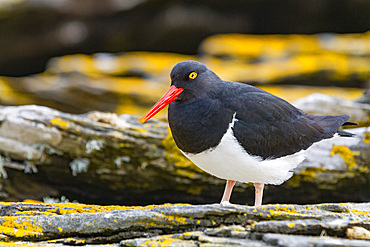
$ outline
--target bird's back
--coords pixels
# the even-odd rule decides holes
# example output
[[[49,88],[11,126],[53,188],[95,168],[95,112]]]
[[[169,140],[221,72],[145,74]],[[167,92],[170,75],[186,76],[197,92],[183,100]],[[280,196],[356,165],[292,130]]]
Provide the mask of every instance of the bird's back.
[[[250,154],[266,159],[277,158],[295,153],[308,148],[315,142],[332,137],[336,133],[350,134],[351,133],[336,130],[350,118],[346,115],[334,116],[318,116],[304,112],[282,99],[258,88],[245,84],[233,82],[224,82],[224,84],[212,98],[201,98],[191,101],[171,103],[169,110],[169,122],[175,141],[181,150],[188,153],[198,153],[217,146],[226,132],[234,116],[235,120],[232,130],[234,135],[242,147]]]
[[[336,132],[345,136],[350,136],[350,133],[343,131],[338,132],[338,128],[344,124],[350,117],[346,115],[332,116],[318,116],[303,112],[286,101],[263,90],[247,85],[238,85],[243,93],[236,98],[238,109],[236,109],[236,119],[239,120],[235,123],[233,131],[235,136],[246,151],[253,155],[257,155],[265,159],[277,158],[292,154],[306,149],[316,142],[332,137]]]

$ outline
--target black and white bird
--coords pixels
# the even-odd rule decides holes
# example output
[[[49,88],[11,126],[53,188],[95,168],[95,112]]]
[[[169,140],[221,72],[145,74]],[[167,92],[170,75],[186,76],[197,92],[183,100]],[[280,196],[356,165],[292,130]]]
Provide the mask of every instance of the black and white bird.
[[[337,129],[341,126],[355,124],[347,121],[350,117],[346,115],[332,116],[318,116],[304,112],[286,101],[263,90],[246,84],[222,80],[203,64],[195,61],[185,61],[177,64],[171,71],[171,87],[166,93],[141,120],[144,123],[169,104],[168,113],[168,120],[171,131],[176,144],[183,154],[201,169],[219,178],[227,180],[222,202],[229,202],[230,197],[235,181],[255,184],[255,206],[261,206],[264,184],[270,184],[277,185],[281,184],[293,175],[293,169],[299,165],[304,159],[304,151],[314,143],[332,137],[337,133],[341,136],[350,137],[354,134]]]

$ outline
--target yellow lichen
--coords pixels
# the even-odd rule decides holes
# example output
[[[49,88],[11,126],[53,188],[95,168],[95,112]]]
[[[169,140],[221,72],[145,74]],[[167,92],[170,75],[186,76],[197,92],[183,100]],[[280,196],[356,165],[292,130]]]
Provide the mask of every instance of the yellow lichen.
[[[48,121],[53,125],[57,125],[63,128],[67,128],[69,127],[69,123],[65,121],[64,121],[59,117],[57,117]]]
[[[294,176],[285,182],[288,184],[290,185],[288,186],[294,187],[296,188],[300,186],[301,181],[301,177],[296,175],[297,176]]]
[[[369,32],[362,34],[354,34],[349,37],[345,35],[337,35],[330,41],[337,40],[341,40],[337,45],[343,48],[346,43],[346,48],[342,50],[334,46],[323,46],[320,36],[316,35],[255,35],[229,34],[215,35],[208,38],[204,41],[201,47],[204,52],[210,56],[204,62],[212,69],[224,79],[228,80],[245,81],[275,81],[298,76],[303,76],[317,74],[325,72],[326,76],[334,80],[349,80],[354,74],[360,78],[364,79],[369,78],[370,69],[368,65],[368,59],[366,56],[369,52],[368,44],[370,37]],[[356,43],[361,44],[361,53],[351,50],[353,39]],[[263,58],[264,62],[255,63],[255,58]],[[215,57],[225,57],[228,59],[219,59]],[[364,55],[359,57],[358,53]]]
[[[0,241],[0,246],[3,247],[37,247],[41,245],[29,242],[6,242]]]
[[[187,193],[196,195],[200,195],[202,191],[203,188],[200,186],[191,186],[187,191]]]
[[[0,233],[5,235],[17,237],[21,237],[36,236],[41,235],[43,229],[39,226],[32,222],[31,221],[29,217],[24,217],[20,219],[16,216],[4,216],[3,218],[5,221],[1,223],[0,229]]]
[[[179,176],[184,177],[190,178],[191,179],[195,177],[196,175],[197,174],[192,171],[190,171],[186,169],[177,169],[176,172]]]
[[[33,204],[40,204],[46,206],[45,210],[41,211],[28,210],[24,210],[16,212],[19,215],[34,215],[35,213],[40,214],[52,214],[56,215],[60,214],[81,213],[93,213],[106,212],[114,210],[124,210],[131,209],[134,207],[118,206],[107,206],[89,205],[77,203],[31,203]],[[23,203],[9,202],[1,202],[0,205],[13,205],[15,204],[21,207]],[[156,207],[152,205],[153,206],[139,207],[141,208],[145,208]]]
[[[60,243],[64,243],[66,245],[70,244],[73,245],[82,245],[86,244],[86,240],[84,239],[82,239],[69,237],[68,238],[58,239],[52,239],[47,241],[47,243],[56,243],[56,244]]]
[[[236,34],[220,34],[211,36],[204,40],[201,47],[203,51],[211,55],[217,56],[224,55],[231,55],[245,58],[262,56],[262,55],[276,58],[298,53],[310,53],[315,54],[325,52],[323,53],[342,54],[360,54],[364,55],[369,54],[370,47],[369,49],[370,32],[354,34],[343,34],[333,36],[330,47],[321,41],[321,37],[317,35],[258,35]],[[352,44],[356,42],[356,47]]]
[[[365,132],[363,142],[366,143],[370,143],[370,132]]]
[[[188,224],[185,217],[168,215],[157,215],[153,217],[151,221],[141,221],[137,222],[140,223],[146,226],[157,227],[163,227],[167,225],[168,224],[162,224],[158,222],[165,221],[170,222],[176,224],[184,225]]]
[[[169,215],[171,216],[166,216],[166,220],[172,222],[174,222],[182,224],[187,224],[186,219],[187,218],[179,216],[175,216]]]
[[[300,173],[299,174],[303,176],[303,180],[306,181],[311,181],[317,177],[316,171],[312,169],[307,169],[300,171]]]
[[[290,228],[293,228],[295,225],[295,223],[289,223],[286,225]]]
[[[122,75],[136,71],[152,74],[159,74],[169,70],[177,63],[184,60],[195,60],[193,56],[159,52],[129,52],[118,56],[112,56],[108,58],[103,58],[100,56],[92,56],[79,54],[63,56],[64,57],[54,58],[51,62],[47,71],[53,73],[59,73],[63,72],[68,73],[77,71],[91,75],[98,76],[104,74],[114,75],[117,76]],[[110,66],[102,66],[103,63],[109,61]]]
[[[166,157],[168,161],[175,163],[175,166],[179,172],[187,175],[192,177],[197,173],[203,173],[203,171],[195,165],[183,155],[181,153],[174,142],[173,139],[172,135],[170,130],[167,132],[169,133],[167,137],[162,141],[162,146],[163,144],[165,151],[166,149]],[[185,173],[185,168],[188,168]]]
[[[32,199],[26,199],[22,201],[25,203],[42,203],[44,202]]]
[[[298,175],[293,176],[290,180],[287,181],[288,184],[293,187],[297,187],[300,185],[301,181],[305,181],[310,182],[314,181],[320,173],[327,171],[325,168],[321,167],[317,168],[309,167],[302,170],[300,171]]]
[[[31,95],[26,92],[20,91],[13,88],[12,85],[14,85],[14,82],[9,78],[4,77],[0,77],[0,83],[1,101],[3,105],[12,105],[16,104],[21,105],[25,105],[34,104],[34,99]]]
[[[358,151],[351,151],[348,147],[344,146],[337,146],[333,145],[331,152],[331,156],[335,155],[336,154],[342,157],[349,170],[353,170],[355,169],[357,165],[354,157],[359,155],[361,153]]]
[[[365,173],[369,171],[369,167],[365,165],[366,166],[360,166],[358,167],[358,171],[362,173]]]

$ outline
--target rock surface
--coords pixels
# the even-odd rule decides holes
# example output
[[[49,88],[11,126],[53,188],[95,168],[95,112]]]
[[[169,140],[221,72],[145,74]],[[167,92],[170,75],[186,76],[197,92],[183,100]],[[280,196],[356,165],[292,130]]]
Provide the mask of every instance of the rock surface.
[[[47,69],[44,73],[23,77],[0,77],[0,105],[26,105],[31,104],[42,105],[66,112],[79,114],[94,110],[141,115],[145,113],[164,93],[168,89],[170,82],[169,74],[172,67],[177,63],[184,60],[198,60],[204,63],[217,73],[222,79],[255,83],[259,87],[291,102],[316,92],[333,96],[352,101],[364,95],[366,84],[370,78],[369,55],[359,56],[360,62],[353,63],[347,59],[347,55],[340,61],[334,57],[338,54],[333,51],[321,51],[331,61],[323,63],[318,51],[313,54],[306,54],[300,61],[296,61],[301,54],[289,54],[289,43],[284,47],[288,50],[278,50],[283,54],[288,53],[290,57],[284,57],[265,60],[261,58],[259,62],[254,62],[252,58],[244,59],[236,55],[226,59],[222,59],[208,55],[193,56],[170,53],[138,52],[128,52],[121,55],[102,53],[89,56],[79,54],[60,57],[51,59]],[[280,82],[293,83],[298,85],[275,85]],[[287,38],[275,38],[277,43]],[[241,46],[243,47],[249,44],[247,39]],[[347,85],[347,88],[338,88],[339,85]],[[258,37],[258,40],[264,41],[263,37]],[[304,82],[312,86],[303,86]],[[263,57],[263,51],[258,56]],[[359,80],[352,80],[353,76]],[[315,78],[318,74],[321,79]],[[366,43],[370,43],[369,38]],[[326,71],[322,76],[322,71]]]
[[[324,31],[334,33],[354,33],[369,31],[368,18],[369,2],[361,0],[342,0],[340,4],[333,0],[323,2],[319,1],[308,7],[299,0],[291,0],[272,6],[269,0],[251,1],[216,2],[208,1],[190,4],[186,1],[171,1],[137,0],[124,1],[120,0],[83,0],[79,1],[61,0],[56,1],[34,0],[30,1],[18,0],[0,1],[0,15],[1,19],[0,28],[2,35],[0,41],[1,54],[0,59],[0,73],[15,76],[37,73],[43,71],[46,63],[50,58],[64,54],[82,53],[89,54],[102,51],[109,52],[135,51],[139,50],[175,52],[189,54],[197,54],[199,45],[205,37],[218,33],[257,33],[261,34],[284,33],[319,33]],[[321,39],[320,43],[332,45],[329,33]],[[360,51],[362,44],[353,39],[351,47]]]
[[[92,112],[82,115],[67,114],[49,108],[38,106],[0,107],[0,142],[1,164],[0,195],[2,200],[13,201],[21,201],[25,199],[33,199],[42,200],[46,197],[60,198],[64,196],[71,200],[87,203],[138,205],[154,203],[175,202],[204,203],[219,202],[225,182],[201,171],[181,154],[175,145],[169,132],[167,122],[151,121],[142,125],[135,116],[129,115],[118,116],[110,113]],[[267,186],[264,198],[266,203],[276,202],[289,203],[338,202],[342,201],[365,202],[370,200],[369,141],[369,128],[364,127],[349,130],[357,135],[350,139],[337,137],[315,144],[308,150],[306,159],[295,171],[295,176],[280,186]],[[247,184],[237,183],[231,202],[252,203],[254,196],[253,186]]]
[[[155,205],[140,207],[84,205],[74,203],[58,204],[11,203],[0,203],[0,225],[1,241],[8,242],[31,241],[50,246],[57,244],[69,245],[112,244],[124,246],[171,246],[178,245],[185,246],[214,245],[228,246],[233,245],[248,246],[327,246],[331,244],[357,246],[370,246],[370,242],[347,234],[352,229],[361,229],[366,232],[370,230],[370,203],[353,203],[302,205],[265,205],[261,207],[253,207],[230,204],[211,204],[205,205],[173,204]]]
[[[370,126],[370,102],[363,103],[351,101],[340,100],[332,96],[316,93],[300,99],[294,102],[295,106],[306,112],[312,113],[320,115],[335,115],[350,114],[351,118],[350,121],[355,122],[363,126]]]

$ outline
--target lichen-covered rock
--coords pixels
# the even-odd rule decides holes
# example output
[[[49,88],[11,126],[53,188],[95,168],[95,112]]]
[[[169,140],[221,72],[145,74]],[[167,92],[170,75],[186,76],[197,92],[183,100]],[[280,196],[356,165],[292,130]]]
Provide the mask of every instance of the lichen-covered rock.
[[[257,83],[266,82],[284,82],[295,81],[297,85],[307,80],[312,85],[315,81],[324,82],[328,82],[333,81],[346,83],[350,86],[354,86],[354,78],[363,85],[366,85],[366,81],[370,74],[368,63],[370,32],[360,34],[347,34],[291,35],[256,35],[234,34],[221,34],[212,36],[205,39],[201,46],[201,50],[211,58],[207,60],[207,65],[214,69],[223,79],[238,81],[252,81]],[[352,45],[354,42],[358,43],[361,47]],[[357,56],[361,54],[364,56]]]
[[[87,203],[116,204],[134,205],[155,203],[174,202],[206,203],[219,201],[225,182],[200,170],[182,155],[173,141],[166,122],[150,121],[146,124],[139,123],[137,117],[130,115],[118,116],[110,113],[92,112],[82,115],[67,114],[49,108],[37,106],[0,107],[0,172],[2,176],[0,180],[0,195],[3,201],[20,201],[31,198],[41,200],[46,197],[58,198],[65,196],[69,199]],[[290,202],[306,203],[332,201],[369,201],[370,175],[368,160],[370,156],[368,128],[363,127],[349,130],[357,135],[352,138],[342,138],[338,137],[315,144],[307,152],[306,160],[295,170],[295,176],[280,186],[267,186],[264,203],[275,202],[285,203]],[[252,203],[254,196],[253,188],[247,184],[237,183],[231,202]]]
[[[370,240],[370,231],[366,229],[363,227],[354,226],[350,228],[347,228],[346,232],[346,236],[349,238],[356,239]]]
[[[52,108],[71,113],[84,113],[91,110],[136,114],[144,114],[166,90],[170,84],[169,74],[173,66],[180,61],[189,60],[199,60],[205,64],[223,79],[244,82],[252,82],[277,95],[291,101],[296,100],[313,92],[320,92],[351,100],[358,98],[364,93],[367,81],[370,77],[368,56],[351,52],[350,55],[324,50],[320,53],[315,48],[310,54],[298,54],[289,51],[292,47],[289,42],[297,43],[296,38],[283,37],[275,37],[272,41],[278,43],[283,41],[284,45],[272,45],[282,57],[277,58],[267,57],[264,51],[247,44],[250,42],[258,44],[257,40],[263,44],[271,42],[270,37],[264,40],[263,36],[247,36],[241,41],[246,43],[245,47],[260,58],[245,59],[238,52],[223,59],[210,57],[213,53],[195,56],[158,52],[129,52],[122,54],[112,54],[102,53],[91,55],[76,54],[53,58],[49,61],[46,71],[36,75],[21,77],[0,77],[0,88],[3,92],[0,96],[0,105],[22,105],[31,104],[44,105]],[[264,85],[282,81],[293,83],[302,87],[292,86],[288,87]],[[340,86],[347,82],[349,88],[319,87],[301,86],[305,84],[322,86],[322,82],[326,85]],[[204,45],[212,46],[207,40],[218,40],[222,43],[225,38],[216,36],[206,40]],[[367,43],[368,35],[357,35],[365,39],[354,37],[361,42]],[[344,38],[343,42],[350,46],[350,38]],[[294,52],[308,52],[304,49],[299,50]],[[307,38],[303,35],[299,40]]]
[[[278,246],[285,247],[308,246],[344,246],[365,247],[369,247],[370,245],[369,241],[359,240],[338,239],[337,237],[319,236],[311,237],[313,236],[279,234],[274,233],[258,234],[250,234],[248,238],[232,238],[223,236],[213,237],[215,236],[210,236],[202,232],[189,232],[181,234],[176,234],[147,238],[141,238],[130,240],[125,240],[121,242],[121,246],[135,247],[140,246],[183,246],[187,247],[204,246],[238,246],[255,247]],[[246,230],[246,234],[248,234]]]
[[[84,2],[64,0],[58,0],[57,4],[42,0],[8,0],[0,2],[1,29],[3,34],[0,43],[2,50],[0,61],[0,73],[16,76],[42,71],[48,58],[61,54],[82,53],[90,54],[99,51],[135,51],[139,50],[164,51],[175,51],[186,54],[196,54],[199,45],[206,36],[219,33],[316,33],[327,29],[331,34],[271,36],[246,35],[239,40],[231,39],[233,45],[224,44],[221,49],[237,53],[257,53],[260,59],[275,58],[279,55],[287,56],[298,50],[337,52],[344,54],[358,54],[365,57],[363,50],[369,49],[365,34],[352,34],[368,30],[368,1],[348,1],[340,5],[318,2],[312,7],[313,11],[300,1],[294,1],[295,8],[291,8],[292,2],[283,2],[276,6],[269,4],[269,0],[253,1],[213,2],[205,2],[196,6],[181,2],[165,1],[159,8],[155,0],[131,0],[130,4],[117,0],[92,0]],[[220,49],[214,44],[207,47],[207,53]],[[258,12],[267,7],[272,14],[263,15]],[[346,68],[346,59],[341,59],[339,63],[341,67]],[[338,22],[337,15],[331,13],[340,13],[340,17],[346,21]],[[251,40],[247,43],[243,42],[246,36]],[[351,33],[346,35],[332,34],[346,32]],[[350,69],[358,64],[351,62]],[[306,66],[312,68],[308,59]],[[345,70],[340,72],[346,74]]]
[[[337,237],[319,236],[311,237],[313,236],[297,236],[278,234],[273,233],[269,233],[262,236],[258,236],[268,245],[285,247],[306,246],[314,247],[335,246],[342,246],[365,247],[369,247],[370,245],[369,241],[359,240],[338,239]]]
[[[4,93],[0,95],[0,103],[3,105],[28,105],[32,104],[43,105],[65,112],[72,113],[84,113],[88,111],[101,111],[140,115],[144,115],[149,108],[161,97],[168,88],[170,84],[170,80],[169,76],[170,70],[176,63],[186,59],[186,57],[180,58],[173,54],[174,57],[170,63],[162,65],[163,71],[155,72],[147,68],[142,65],[141,71],[142,77],[138,75],[134,76],[117,76],[108,74],[98,70],[94,72],[71,72],[71,68],[61,65],[55,69],[58,73],[51,72],[52,69],[45,73],[26,77],[16,78],[0,77],[0,88]],[[259,87],[291,102],[307,96],[311,93],[319,92],[347,100],[355,100],[364,94],[365,89],[359,88],[345,88],[281,85],[259,85]],[[55,64],[69,64],[82,63],[78,55],[72,55],[74,56],[55,59]],[[166,111],[160,111],[159,117],[166,117]],[[126,68],[126,73],[131,73],[130,68]],[[154,53],[150,55],[154,57],[161,56]],[[110,58],[114,60],[119,60],[119,58]],[[69,60],[78,60],[73,63]],[[90,56],[88,60],[94,60]],[[62,72],[64,68],[68,72]],[[84,65],[75,65],[77,67]]]
[[[201,47],[204,52],[213,56],[230,56],[254,59],[263,56],[275,58],[280,58],[295,54],[328,53],[338,54],[357,55],[365,56],[370,54],[370,47],[368,42],[370,39],[370,32],[366,32],[361,34],[327,34],[305,35],[259,35],[237,34],[222,34],[216,35],[206,38]],[[355,42],[359,45],[358,46],[350,45]]]
[[[300,99],[294,102],[294,105],[299,108],[306,112],[313,113],[319,115],[339,115],[346,114],[351,116],[350,121],[355,122],[363,126],[370,126],[370,103],[362,103],[351,101],[341,100],[332,96],[327,95],[319,93],[316,93]]]
[[[151,245],[166,246],[181,245],[185,246],[212,245],[227,246],[231,245],[254,246],[263,246],[271,243],[273,236],[284,242],[290,239],[308,243],[311,238],[300,235],[319,236],[324,232],[328,236],[336,236],[338,241],[349,244],[359,244],[365,241],[343,239],[347,231],[357,227],[370,230],[370,204],[353,204],[349,203],[308,205],[266,205],[259,207],[253,207],[229,204],[222,205],[218,204],[204,205],[174,204],[154,205],[139,207],[115,206],[103,206],[69,203],[60,204],[20,203],[0,203],[0,232],[2,241],[41,241],[46,244],[58,244],[75,245],[119,243],[123,246],[144,246]],[[333,238],[316,238],[319,243],[333,240]]]

